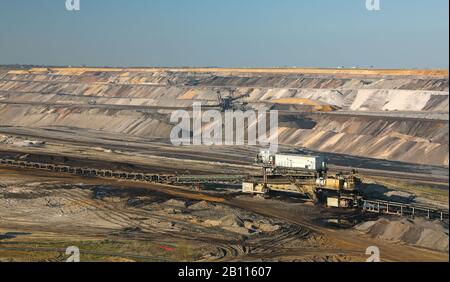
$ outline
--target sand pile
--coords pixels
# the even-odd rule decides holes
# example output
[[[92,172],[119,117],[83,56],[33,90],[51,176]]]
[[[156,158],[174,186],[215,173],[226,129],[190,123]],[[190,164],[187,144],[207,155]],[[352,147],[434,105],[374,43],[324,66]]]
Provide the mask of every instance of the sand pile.
[[[266,220],[261,220],[256,222],[254,221],[245,221],[245,224],[246,228],[259,231],[259,232],[264,233],[269,233],[274,232],[280,229],[280,226],[276,224],[272,224],[272,223]]]
[[[223,218],[220,219],[221,225],[227,227],[229,226],[234,227],[244,227],[244,223],[242,219],[238,216],[234,214],[223,217]]]
[[[171,199],[163,203],[164,207],[165,206],[181,208],[185,208],[186,206],[186,202],[179,200],[173,199]]]
[[[376,221],[365,222],[356,226],[356,229],[373,237],[394,242],[399,242],[444,252],[449,252],[449,239],[448,228],[445,228],[439,221],[432,222],[419,219],[413,220],[408,219],[396,220],[390,220],[382,218]]]
[[[244,235],[248,235],[252,231],[245,227],[244,221],[238,215],[232,214],[223,217],[217,220],[207,220],[203,223],[207,226],[212,227],[218,227],[225,230]]]
[[[238,215],[234,214],[230,214],[216,220],[205,220],[204,225],[211,227],[218,227],[225,230],[244,235],[252,234],[257,233],[269,233],[274,232],[280,229],[281,227],[280,225],[273,223],[267,220],[255,220],[254,218],[242,217]]]
[[[194,210],[202,210],[206,209],[211,208],[212,204],[209,203],[205,201],[201,201],[199,202],[198,202],[189,206],[189,209]]]
[[[233,214],[232,215],[228,215],[217,220],[207,220],[206,219],[205,224],[211,226],[230,227],[244,227],[244,223],[242,219],[238,216]]]

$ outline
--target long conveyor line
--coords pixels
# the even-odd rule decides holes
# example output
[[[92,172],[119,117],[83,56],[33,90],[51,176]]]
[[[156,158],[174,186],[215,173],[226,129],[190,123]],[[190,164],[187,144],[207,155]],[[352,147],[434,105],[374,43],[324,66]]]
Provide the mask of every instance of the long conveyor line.
[[[157,183],[180,184],[196,184],[219,183],[242,183],[243,180],[247,178],[247,175],[187,175],[165,174],[154,174],[118,171],[103,169],[80,167],[75,167],[69,166],[35,162],[31,162],[11,159],[0,159],[0,165],[13,166],[11,167],[26,168],[39,169],[72,174],[87,176],[110,178],[141,181]]]
[[[188,184],[229,183],[239,184],[249,178],[249,175],[187,175],[165,174],[154,174],[140,173],[81,167],[76,167],[52,164],[10,159],[0,159],[0,165],[21,168],[26,168],[37,169],[86,176],[140,181],[152,183],[179,184]],[[391,202],[374,199],[363,199],[362,211],[366,212],[404,216],[419,217],[425,217],[429,219],[449,220],[449,211],[435,208],[436,207],[421,205],[413,205],[396,202]]]

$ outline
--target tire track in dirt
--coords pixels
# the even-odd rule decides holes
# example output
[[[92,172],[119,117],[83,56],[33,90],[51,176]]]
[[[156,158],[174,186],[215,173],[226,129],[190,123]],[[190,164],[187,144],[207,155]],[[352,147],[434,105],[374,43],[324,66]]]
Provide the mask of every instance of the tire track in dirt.
[[[324,254],[340,252],[353,256],[358,253],[365,257],[365,250],[370,246],[378,246],[381,251],[383,261],[448,261],[448,254],[423,249],[410,246],[387,243],[380,240],[373,239],[353,232],[348,230],[334,230],[319,225],[305,218],[300,217],[287,211],[272,207],[266,203],[260,204],[251,203],[231,197],[222,197],[206,195],[200,192],[169,185],[150,184],[128,181],[120,181],[114,180],[82,178],[84,183],[107,185],[124,189],[131,189],[138,188],[158,192],[177,198],[204,201],[223,204],[265,216],[271,218],[276,218],[308,230],[318,236],[322,234],[329,242],[328,248],[318,248]],[[118,216],[122,223],[126,222],[130,219]],[[74,177],[66,181],[77,181],[79,178]],[[228,249],[227,253],[237,253]],[[169,234],[172,238],[175,234]]]

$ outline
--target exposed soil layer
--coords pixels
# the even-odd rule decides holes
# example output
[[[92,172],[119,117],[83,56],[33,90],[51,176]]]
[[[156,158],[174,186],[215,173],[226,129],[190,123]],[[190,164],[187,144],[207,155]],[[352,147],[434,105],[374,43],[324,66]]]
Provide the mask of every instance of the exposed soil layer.
[[[364,222],[355,227],[357,230],[381,239],[390,241],[401,242],[444,252],[449,252],[449,242],[448,225],[443,227],[443,223],[437,221],[431,222],[419,219],[412,220],[408,219],[398,220],[378,219],[380,220]]]
[[[173,126],[169,117],[175,109],[189,109],[195,101],[215,108],[218,90],[225,96],[234,91],[235,95],[248,94],[242,101],[254,109],[280,109],[279,143],[281,152],[292,153],[321,154],[327,157],[331,174],[357,167],[366,182],[366,192],[407,202],[448,205],[448,71],[284,69],[143,69],[31,68],[26,70],[0,70],[0,157],[66,165],[151,173],[202,174],[243,174],[260,172],[252,163],[259,146],[173,146],[168,138]],[[419,222],[387,223],[372,214],[362,214],[356,210],[330,209],[306,202],[303,198],[291,195],[271,195],[269,200],[241,194],[239,185],[175,186],[60,174],[48,171],[1,167],[0,172],[0,261],[64,261],[66,246],[79,246],[85,261],[365,261],[367,246],[380,246],[385,261],[448,261],[448,247],[442,234],[448,227],[438,230]],[[354,225],[369,220],[358,227],[364,232],[356,232]]]
[[[283,196],[269,200],[257,199],[246,196],[222,196],[175,187],[96,179],[83,179],[71,176],[57,178],[50,172],[0,170],[0,261],[60,261],[65,259],[66,246],[79,246],[84,261],[304,261],[366,261],[365,248],[374,245],[379,246],[383,253],[383,261],[448,261],[448,254],[424,249],[387,243],[383,240],[367,238],[345,228],[328,226],[331,219],[337,218],[344,223],[364,220],[351,211],[330,211],[304,203],[299,199]]]
[[[5,72],[0,77],[0,120],[3,125],[29,127],[68,127],[118,133],[141,138],[156,137],[167,139],[173,126],[169,121],[170,115],[174,109],[190,107],[196,101],[208,105],[217,104],[217,90],[222,91],[225,96],[229,88],[235,89],[235,95],[248,94],[247,98],[241,99],[256,109],[260,109],[279,99],[295,99],[312,104],[328,105],[340,109],[337,113],[308,114],[294,109],[282,114],[279,143],[321,151],[407,162],[448,166],[448,109],[449,101],[447,72],[399,72],[350,71],[300,70],[283,72],[265,70],[213,70],[123,69],[31,69]]]
[[[55,179],[30,173],[26,176],[0,170],[0,260],[33,260],[32,252],[56,253],[48,260],[59,260],[60,256],[64,256],[63,250],[47,248],[49,244],[59,242],[58,246],[76,241],[76,245],[82,245],[81,254],[93,261],[102,260],[106,257],[125,258],[141,261],[232,261],[236,260],[267,261],[341,261],[362,260],[358,254],[350,255],[344,250],[335,250],[330,247],[326,238],[308,229],[279,220],[258,215],[241,209],[218,203],[174,197],[144,189],[112,186],[105,184],[85,184],[70,177]],[[108,249],[104,249],[106,240],[114,244]],[[86,246],[88,242],[97,242],[98,247]],[[132,241],[132,246],[119,246]],[[16,250],[22,250],[22,255],[18,254]],[[138,246],[146,247],[139,251]],[[59,239],[52,238],[59,234]],[[56,234],[50,237],[48,233]],[[41,238],[48,238],[44,242]]]

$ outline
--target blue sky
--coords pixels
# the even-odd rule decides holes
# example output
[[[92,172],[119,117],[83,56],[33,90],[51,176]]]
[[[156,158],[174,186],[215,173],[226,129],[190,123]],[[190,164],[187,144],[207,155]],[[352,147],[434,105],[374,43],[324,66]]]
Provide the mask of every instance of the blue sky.
[[[0,64],[22,63],[27,64],[115,66],[201,66],[246,67],[297,66],[321,67],[352,66],[388,68],[449,68],[449,0],[381,0],[381,11],[376,12],[366,11],[365,0],[81,0],[81,12],[70,12],[65,10],[65,0],[0,0]]]

